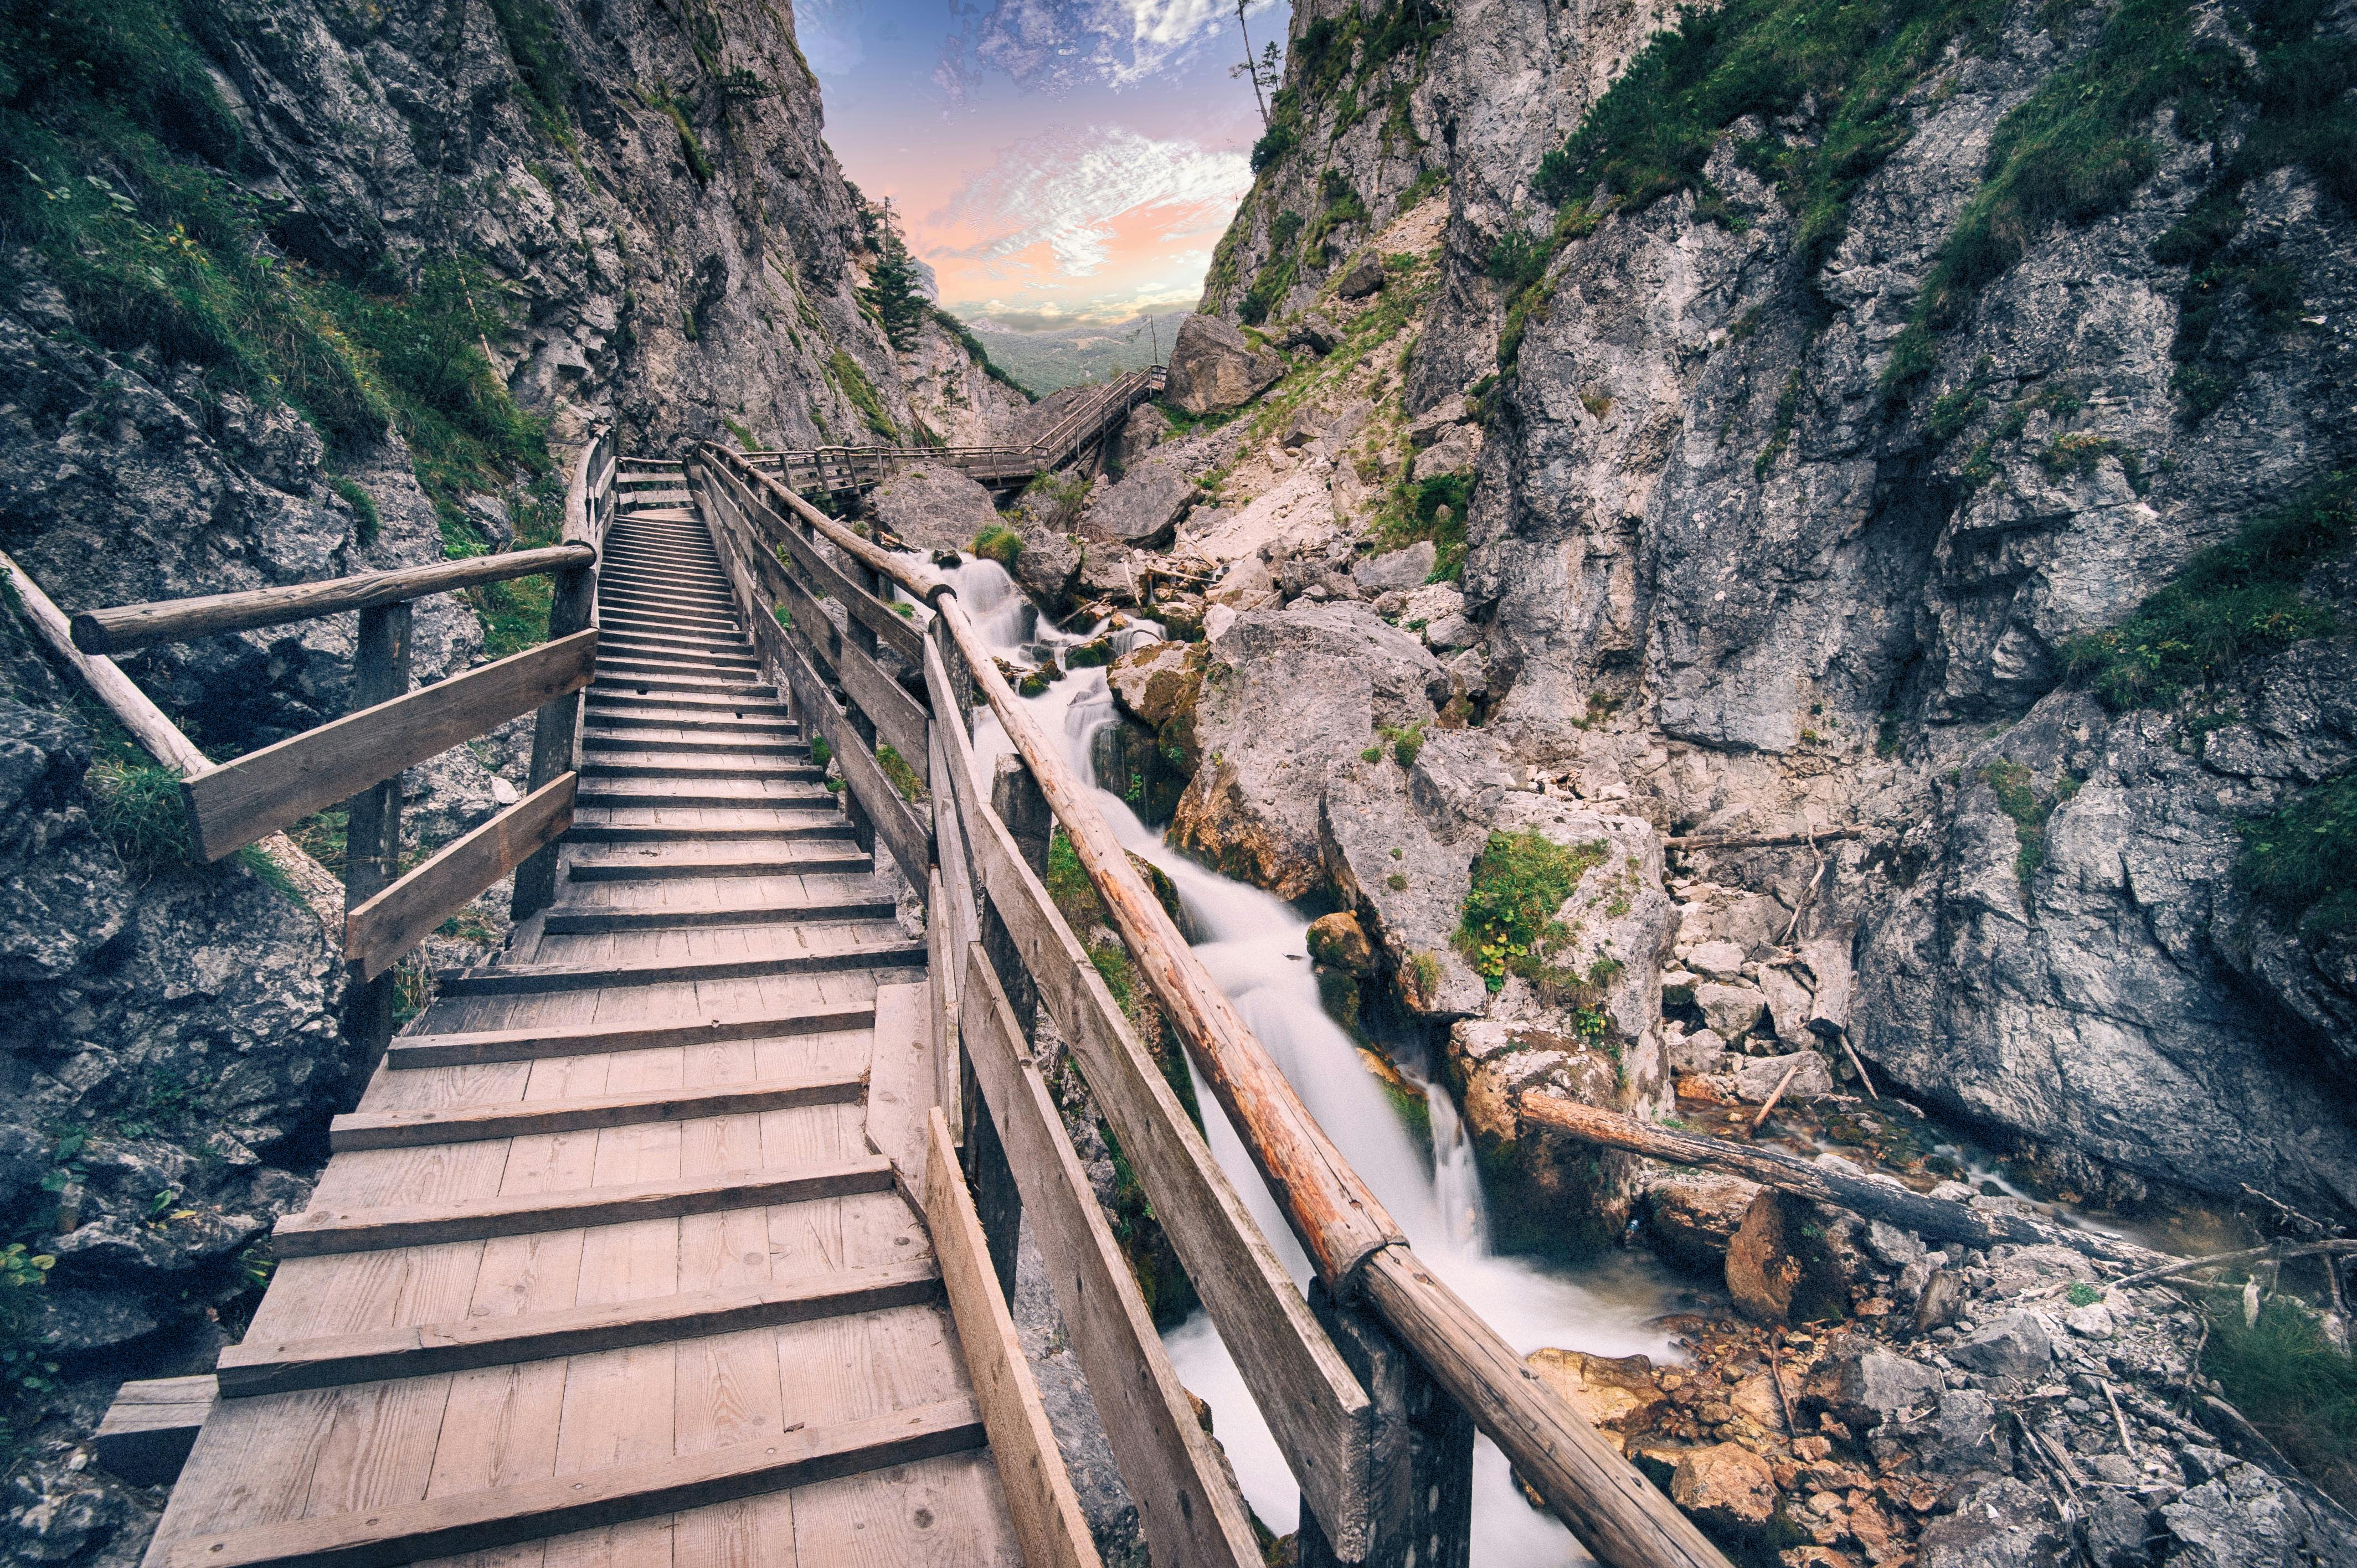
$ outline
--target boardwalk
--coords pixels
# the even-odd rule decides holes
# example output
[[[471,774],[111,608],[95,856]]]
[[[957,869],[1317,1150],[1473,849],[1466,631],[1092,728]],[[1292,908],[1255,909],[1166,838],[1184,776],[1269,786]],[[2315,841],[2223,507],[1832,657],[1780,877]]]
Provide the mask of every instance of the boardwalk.
[[[924,1223],[870,1142],[870,1082],[923,1050],[925,946],[904,937],[785,707],[760,678],[705,528],[655,470],[633,477],[645,503],[613,524],[599,593],[601,639],[561,899],[499,965],[452,980],[334,1132],[335,1152],[306,1211],[280,1227],[282,1262],[243,1344],[221,1358],[223,1393],[179,1480],[147,1563],[398,1562],[500,1544],[497,1563],[1010,1563],[1022,1561]],[[597,1522],[584,1501],[619,1496],[619,1523],[558,1534],[530,1524]],[[726,1499],[660,1512],[663,1498]]]

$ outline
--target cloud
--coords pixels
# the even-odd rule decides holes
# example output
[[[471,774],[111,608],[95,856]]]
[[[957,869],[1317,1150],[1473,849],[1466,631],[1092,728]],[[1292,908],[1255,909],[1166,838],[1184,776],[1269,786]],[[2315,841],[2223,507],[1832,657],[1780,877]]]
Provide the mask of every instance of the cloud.
[[[976,65],[1003,71],[1027,91],[1057,91],[1094,81],[1123,88],[1184,65],[1222,34],[1234,7],[1224,0],[996,0],[990,10],[946,43],[936,81],[958,102]],[[1277,0],[1251,0],[1250,13],[1269,11]],[[1242,42],[1231,38],[1237,58],[1243,55]]]
[[[1009,147],[994,166],[972,179],[943,209],[926,220],[929,227],[953,226],[980,238],[962,247],[927,246],[930,254],[982,262],[993,276],[1017,266],[1012,258],[1044,245],[1057,275],[1071,278],[1091,275],[1105,264],[1115,242],[1117,222],[1134,216],[1148,220],[1167,241],[1222,221],[1252,185],[1247,158],[1237,151],[1209,151],[1189,141],[1153,139],[1127,130],[1091,128],[1053,134]]]

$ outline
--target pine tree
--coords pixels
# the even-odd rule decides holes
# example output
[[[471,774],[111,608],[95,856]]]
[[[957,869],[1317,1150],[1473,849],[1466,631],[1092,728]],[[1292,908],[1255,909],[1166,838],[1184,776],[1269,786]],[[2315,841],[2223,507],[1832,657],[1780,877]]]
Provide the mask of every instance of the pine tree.
[[[863,301],[876,311],[888,338],[896,349],[905,351],[914,347],[920,329],[932,306],[920,285],[920,274],[899,232],[897,219],[888,200],[880,209],[867,209],[873,219],[873,241],[878,259],[870,269],[868,285],[860,291]]]

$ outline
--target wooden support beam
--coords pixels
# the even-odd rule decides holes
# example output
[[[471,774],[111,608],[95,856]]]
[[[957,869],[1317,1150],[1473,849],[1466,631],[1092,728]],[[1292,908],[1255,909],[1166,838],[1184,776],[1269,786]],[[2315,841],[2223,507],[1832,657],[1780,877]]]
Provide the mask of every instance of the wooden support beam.
[[[924,1208],[959,1338],[1027,1568],[1098,1568],[1101,1561],[1039,1399],[1039,1394],[1006,1305],[991,1271],[985,1239],[958,1169],[957,1155],[940,1108],[929,1107],[925,1129]]]
[[[201,856],[213,861],[410,766],[484,734],[496,725],[589,682],[598,633],[591,628],[348,715],[184,781],[181,789]]]
[[[596,553],[585,544],[568,543],[282,586],[146,603],[83,612],[71,618],[71,633],[75,645],[86,652],[116,654],[163,642],[178,641],[399,604],[434,594],[586,566],[594,562]]]
[[[1742,1144],[1650,1123],[1553,1096],[1531,1094],[1520,1100],[1521,1113],[1532,1122],[1590,1144],[1680,1165],[1722,1170],[1813,1201],[1832,1204],[1935,1240],[1985,1249],[2001,1242],[2061,1245],[2106,1261],[2144,1263],[2162,1255],[2098,1233],[2048,1224],[2024,1214],[1978,1209],[1839,1167],[1819,1165],[1771,1147]]]
[[[987,1440],[980,1412],[972,1399],[959,1399],[876,1416],[770,1435],[690,1456],[505,1485],[436,1498],[190,1538],[173,1546],[164,1568],[377,1568],[478,1552],[676,1512],[977,1448]]]
[[[912,884],[921,884],[934,855],[930,822],[918,814],[884,776],[865,737],[858,734],[845,713],[826,692],[793,639],[787,638],[781,664],[793,693],[796,715],[807,730],[823,735],[842,762],[846,783],[875,825],[877,833]],[[864,655],[846,646],[845,661]]]
[[[523,1101],[511,1105],[354,1112],[333,1118],[329,1128],[331,1151],[423,1146],[736,1115],[812,1105],[859,1102],[866,1088],[866,1073],[839,1069],[701,1090],[669,1089],[583,1098]]]
[[[1004,1142],[1055,1292],[1060,1312],[1156,1563],[1259,1568],[1261,1559],[1240,1498],[1196,1418],[1088,1182],[991,968],[977,946],[967,949],[962,1033],[979,1086]]]
[[[248,1397],[404,1377],[425,1376],[677,1341],[930,1303],[940,1295],[940,1276],[932,1261],[920,1259],[872,1267],[852,1268],[740,1289],[697,1292],[616,1303],[305,1338],[250,1340],[221,1352],[217,1371],[221,1397]]]
[[[542,1027],[441,1034],[414,1034],[397,1038],[387,1053],[387,1066],[398,1070],[544,1059],[861,1029],[873,1026],[871,1004],[678,1024],[592,1027],[572,1030]]]
[[[91,1441],[99,1464],[119,1477],[139,1486],[168,1485],[177,1477],[191,1452],[198,1433],[220,1397],[218,1379],[210,1374],[123,1383]]]
[[[559,836],[571,825],[577,775],[567,772],[540,788],[455,842],[347,914],[344,956],[358,968],[363,981],[374,981],[457,908]]]
[[[675,1218],[886,1190],[893,1185],[889,1160],[869,1157],[787,1174],[771,1171],[728,1172],[713,1176],[500,1197],[447,1205],[405,1205],[349,1210],[314,1208],[281,1217],[274,1230],[274,1248],[281,1258],[335,1254]]]

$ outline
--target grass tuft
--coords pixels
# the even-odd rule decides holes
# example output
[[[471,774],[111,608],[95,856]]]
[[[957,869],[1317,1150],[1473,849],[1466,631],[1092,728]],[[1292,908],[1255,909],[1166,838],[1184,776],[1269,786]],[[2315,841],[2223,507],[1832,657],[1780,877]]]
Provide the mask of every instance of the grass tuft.
[[[978,532],[972,543],[972,553],[996,563],[1011,573],[1024,547],[1021,536],[1012,529],[1001,524],[991,524]]]
[[[1609,847],[1600,840],[1566,849],[1534,828],[1512,832],[1491,832],[1474,864],[1456,940],[1492,992],[1501,990],[1509,972],[1538,979],[1551,952],[1570,936],[1556,916],[1583,875],[1605,860]]]
[[[2297,793],[2276,811],[2238,824],[2245,844],[2237,865],[2238,879],[2264,904],[2311,939],[2327,940],[2357,931],[2357,774],[2350,774]]]
[[[2227,1399],[2323,1489],[2347,1505],[2357,1506],[2357,1360],[2327,1343],[2314,1314],[2288,1296],[2277,1294],[2264,1302],[2255,1326],[2245,1326],[2238,1291],[2216,1293],[2201,1305],[2212,1325],[2201,1368],[2224,1388]]]

